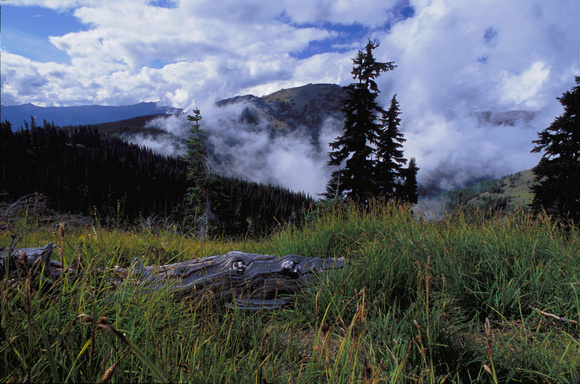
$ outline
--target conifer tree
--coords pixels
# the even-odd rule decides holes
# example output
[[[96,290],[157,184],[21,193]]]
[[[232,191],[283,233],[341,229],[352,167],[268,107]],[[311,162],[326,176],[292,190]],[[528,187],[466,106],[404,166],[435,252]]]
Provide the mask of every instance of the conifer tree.
[[[342,170],[337,170],[332,172],[331,176],[326,186],[325,191],[322,195],[325,199],[339,200],[343,198],[343,195],[341,191],[340,184],[341,179],[342,175]]]
[[[403,201],[415,204],[418,202],[418,192],[417,175],[419,168],[417,167],[415,158],[411,158],[408,167],[402,169],[402,172],[404,180],[400,190],[400,196],[399,198]]]
[[[580,76],[575,77],[576,86],[570,91],[565,92],[558,100],[564,108],[564,114],[556,118],[551,125],[538,134],[539,139],[532,142],[536,144],[532,152],[544,152],[542,158],[533,170],[537,184],[531,188],[535,196],[531,207],[537,212],[543,209],[548,213],[559,219],[567,218],[573,220],[576,224],[580,223]]]
[[[403,171],[403,167],[407,162],[403,155],[403,144],[406,140],[403,135],[399,130],[401,119],[399,118],[400,112],[399,105],[395,94],[392,98],[390,107],[388,111],[383,112],[382,123],[382,128],[379,134],[377,146],[377,153],[376,178],[378,185],[378,194],[382,196],[388,200],[395,197],[405,198],[405,194],[399,192],[406,176]]]
[[[194,115],[188,115],[187,119],[193,122],[190,131],[190,135],[186,141],[187,145],[187,149],[183,159],[187,164],[187,179],[190,184],[186,196],[186,206],[188,210],[188,216],[196,221],[198,233],[199,237],[205,240],[209,236],[210,222],[214,217],[212,210],[210,197],[213,180],[209,163],[209,154],[207,144],[207,133],[201,127],[200,121],[202,117],[199,109],[193,109]]]
[[[381,130],[380,116],[385,112],[376,100],[380,92],[375,81],[381,73],[393,70],[396,66],[391,62],[379,62],[375,60],[372,51],[380,45],[369,39],[365,49],[358,52],[357,57],[353,59],[353,78],[358,81],[343,88],[347,95],[342,111],[345,115],[344,134],[330,144],[331,148],[329,165],[342,167],[334,172],[328,185],[328,189],[334,189],[335,193],[327,190],[326,197],[341,196],[366,204],[370,198],[376,195],[378,188],[375,172],[376,158],[374,154],[374,146],[378,141],[378,137]]]

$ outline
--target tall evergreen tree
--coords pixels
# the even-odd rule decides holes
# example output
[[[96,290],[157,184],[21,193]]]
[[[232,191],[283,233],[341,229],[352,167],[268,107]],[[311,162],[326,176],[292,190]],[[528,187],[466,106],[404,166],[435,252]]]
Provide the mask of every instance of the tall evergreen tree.
[[[411,158],[408,167],[401,170],[404,179],[403,184],[400,189],[399,198],[404,201],[414,204],[418,203],[418,192],[417,175],[419,168],[417,167],[415,158]]]
[[[378,62],[374,57],[372,51],[380,45],[369,39],[365,49],[358,52],[357,57],[353,59],[353,78],[358,81],[343,88],[347,95],[342,111],[345,115],[344,134],[330,144],[331,148],[329,165],[342,167],[334,172],[327,188],[335,191],[326,192],[325,197],[342,196],[365,203],[377,193],[378,187],[375,172],[376,158],[374,154],[374,147],[377,143],[381,128],[380,117],[385,111],[376,101],[380,92],[375,80],[384,72],[392,70],[396,67],[393,62]]]
[[[324,198],[329,199],[337,200],[344,197],[341,191],[341,184],[342,170],[337,170],[332,172],[331,176],[326,186],[325,191],[322,195]]]
[[[404,198],[404,194],[399,192],[405,177],[403,167],[407,162],[403,155],[403,144],[406,140],[403,135],[399,130],[401,119],[399,118],[400,112],[399,105],[395,94],[392,98],[390,107],[387,111],[383,112],[382,123],[382,129],[379,134],[377,146],[377,153],[376,178],[378,185],[378,194],[387,199],[395,197]]]
[[[538,133],[539,139],[534,141],[536,145],[531,152],[545,152],[537,166],[533,168],[537,184],[531,188],[535,196],[531,207],[537,212],[542,209],[557,218],[569,218],[577,224],[580,223],[580,76],[575,77],[576,86],[570,91],[565,92],[558,100],[564,108],[564,114],[556,118],[552,124],[543,131]]]
[[[200,122],[202,118],[199,109],[193,109],[194,115],[188,115],[187,119],[193,122],[190,131],[190,135],[186,141],[187,145],[186,153],[183,157],[187,164],[187,179],[190,184],[186,196],[186,206],[188,210],[188,217],[196,221],[198,233],[199,237],[205,240],[209,236],[210,222],[214,217],[212,210],[210,197],[211,193],[211,187],[214,182],[214,177],[211,173],[209,162],[209,153],[207,145],[207,133],[201,127]]]

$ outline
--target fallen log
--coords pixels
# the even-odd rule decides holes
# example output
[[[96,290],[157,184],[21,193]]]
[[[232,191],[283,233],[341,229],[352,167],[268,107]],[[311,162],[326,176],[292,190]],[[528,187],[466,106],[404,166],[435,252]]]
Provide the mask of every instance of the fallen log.
[[[52,242],[43,247],[7,249],[0,250],[0,278],[2,278],[7,271],[18,269],[26,275],[34,271],[37,267],[42,267],[43,276],[51,280],[51,281],[58,277],[65,272],[62,264],[59,262],[51,259],[52,252],[55,246]],[[67,272],[74,272],[70,268]]]
[[[332,259],[300,256],[291,254],[283,257],[234,251],[219,255],[159,266],[144,266],[142,261],[136,257],[129,268],[116,267],[104,272],[111,272],[116,278],[110,280],[117,288],[117,292],[109,299],[113,300],[120,294],[126,291],[128,283],[138,286],[143,293],[162,289],[166,289],[178,297],[187,297],[195,300],[204,298],[219,299],[234,299],[236,306],[248,309],[266,308],[270,309],[279,308],[288,302],[282,296],[295,293],[300,290],[307,289],[317,276],[344,266],[344,258]],[[43,248],[22,248],[0,253],[0,276],[4,273],[4,267],[10,257],[26,271],[30,271],[41,262],[44,266],[44,275],[52,281],[64,273],[79,272],[71,267],[65,271],[62,264],[49,259],[55,245],[51,243]],[[232,306],[231,302],[225,305]]]

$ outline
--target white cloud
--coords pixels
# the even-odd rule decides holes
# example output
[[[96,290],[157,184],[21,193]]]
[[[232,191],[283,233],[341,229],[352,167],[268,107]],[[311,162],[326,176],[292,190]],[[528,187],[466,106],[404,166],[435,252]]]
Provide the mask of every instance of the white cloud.
[[[268,128],[266,119],[259,119],[254,125],[240,121],[240,116],[246,108],[253,109],[252,104],[239,103],[218,107],[214,105],[202,105],[202,128],[207,132],[209,146],[213,148],[214,158],[212,162],[213,171],[226,176],[240,177],[251,181],[271,183],[295,190],[304,191],[314,195],[324,192],[330,170],[327,166],[327,154],[330,149],[328,143],[340,134],[341,124],[332,118],[326,119],[321,128],[318,143],[314,144],[309,136],[299,129],[288,135],[273,135]],[[187,137],[191,126],[184,115],[157,118],[149,123],[149,127],[162,129],[182,139]],[[161,140],[157,143],[148,142],[151,136],[143,135],[129,137],[132,142],[148,146],[163,154],[183,153],[185,149],[179,140]]]
[[[516,107],[522,106],[528,108],[536,108],[541,107],[540,100],[536,100],[536,96],[541,89],[543,84],[549,76],[550,70],[544,66],[543,62],[534,62],[531,67],[520,75],[511,74],[504,71],[502,74],[503,78],[499,86],[500,99],[508,105],[512,104]]]
[[[417,157],[420,168],[419,181],[429,184],[456,187],[469,178],[497,176],[532,167],[538,160],[538,155],[529,153],[537,132],[545,128],[561,110],[555,98],[573,86],[573,74],[580,72],[575,52],[580,45],[580,35],[574,32],[580,20],[579,8],[566,1],[548,4],[531,2],[523,0],[508,2],[491,1],[473,2],[437,0],[433,1],[414,1],[415,16],[396,24],[389,33],[379,36],[381,60],[395,60],[398,67],[395,71],[384,75],[379,82],[385,103],[393,93],[397,93],[403,113],[403,130],[407,136],[406,155]],[[484,111],[506,112],[511,110],[526,110],[534,113],[532,121],[517,120],[512,124],[482,124],[477,115]]]
[[[391,10],[400,2],[396,0],[385,0],[380,2],[373,0],[323,0],[319,1],[303,0],[298,1],[292,0],[287,0],[283,2],[286,15],[292,19],[295,23],[315,23],[326,22],[345,25],[357,23],[371,27],[371,28],[382,27],[392,20],[393,16]]]
[[[97,6],[101,4],[107,0],[28,0],[24,1],[18,0],[2,0],[6,5],[29,6],[37,6],[44,7],[56,10],[70,9],[74,9],[83,6]],[[127,0],[128,2],[134,0]]]
[[[250,3],[256,10],[250,13],[236,2],[226,6],[233,12],[217,12],[214,2],[182,2],[180,8],[169,9],[150,6],[146,1],[90,2],[74,11],[74,15],[92,29],[50,37],[51,43],[71,56],[72,65],[64,72],[82,86],[82,102],[113,104],[155,100],[181,107],[189,107],[203,98],[223,98],[269,83],[278,83],[291,79],[297,63],[288,53],[302,50],[311,42],[334,36],[335,32],[313,27],[294,27],[275,19],[284,10],[278,5],[265,5],[260,2]],[[34,101],[38,104],[78,104],[79,100],[39,92]],[[161,68],[150,68],[156,61],[168,63]],[[13,64],[2,62],[2,69],[9,72]],[[38,3],[57,8],[58,2]],[[9,89],[8,84],[16,79],[7,79],[3,92]],[[307,80],[317,81],[315,72]],[[28,66],[31,61],[21,58]],[[39,67],[44,63],[32,63]],[[295,79],[291,85],[299,85]],[[21,75],[14,71],[16,77]]]

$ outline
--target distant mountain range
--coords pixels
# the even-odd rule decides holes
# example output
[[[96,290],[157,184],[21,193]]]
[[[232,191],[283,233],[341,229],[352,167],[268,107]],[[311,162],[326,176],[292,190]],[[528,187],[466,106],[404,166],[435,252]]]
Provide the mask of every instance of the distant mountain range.
[[[309,84],[304,86],[280,90],[272,94],[261,97],[250,95],[238,96],[219,101],[215,105],[224,108],[238,104],[246,105],[236,122],[248,126],[267,125],[274,134],[285,134],[304,127],[316,139],[319,126],[329,117],[342,119],[341,109],[345,94],[341,86],[334,84]],[[134,105],[120,106],[102,106],[98,105],[61,107],[41,107],[31,104],[8,106],[2,105],[0,111],[0,121],[9,120],[15,129],[25,126],[25,122],[30,123],[32,116],[38,125],[42,125],[43,119],[58,126],[94,125],[106,124],[105,129],[110,135],[111,129],[122,135],[121,131],[126,125],[126,121],[137,118],[130,123],[135,129],[135,123],[144,125],[156,116],[182,113],[183,110],[170,107],[164,107],[152,102],[143,102]]]
[[[2,105],[0,111],[0,120],[3,121],[7,120],[11,122],[15,130],[24,125],[24,121],[29,122],[33,116],[37,124],[42,125],[43,119],[58,126],[82,125],[97,124],[118,121],[146,115],[157,115],[177,112],[176,108],[166,107],[162,107],[153,102],[143,102],[134,105],[124,106],[101,106],[97,105],[85,106],[57,107],[40,107],[32,104],[28,104],[13,106],[6,106]]]

